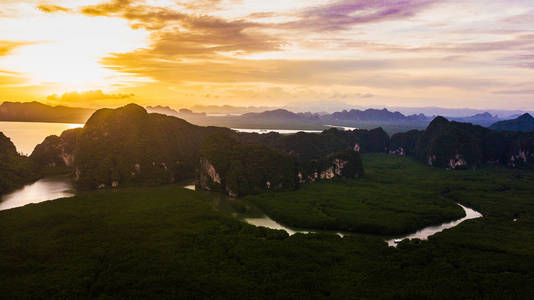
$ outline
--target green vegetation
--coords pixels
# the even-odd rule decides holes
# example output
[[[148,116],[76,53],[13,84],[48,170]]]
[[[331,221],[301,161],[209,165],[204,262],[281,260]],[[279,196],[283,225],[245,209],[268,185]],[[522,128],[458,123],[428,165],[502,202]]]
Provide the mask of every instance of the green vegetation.
[[[221,176],[220,189],[225,189],[230,195],[239,196],[250,194],[256,194],[271,190],[292,189],[296,189],[298,184],[297,173],[297,165],[294,157],[285,152],[262,145],[244,144],[226,134],[209,136],[201,148],[201,155],[210,162]],[[205,183],[200,180],[202,185],[211,185],[210,190],[214,190],[213,186],[214,182]],[[205,172],[204,169],[199,172]],[[207,176],[201,176],[202,179]]]
[[[246,198],[264,210],[267,214],[285,224],[298,227],[350,231],[381,234],[395,234],[412,232],[419,228],[462,217],[464,212],[453,203],[457,202],[480,211],[487,217],[492,217],[510,221],[527,213],[529,209],[534,210],[534,191],[531,186],[534,181],[534,173],[500,167],[490,167],[477,170],[453,171],[428,167],[408,158],[381,154],[364,154],[363,159],[366,170],[366,176],[357,180],[340,180],[305,185],[298,191],[264,194]]]
[[[314,159],[320,159],[332,153],[350,148],[353,149],[357,143],[362,153],[375,152],[386,152],[389,145],[389,137],[382,128],[377,128],[370,130],[359,130],[345,131],[335,128],[331,128],[319,133],[321,134],[300,132],[296,134],[284,135],[276,133],[262,134],[254,134],[240,133],[239,138],[244,142],[262,144],[291,153],[294,153],[299,159],[304,161]]]
[[[412,232],[422,227],[460,218],[464,215],[463,210],[446,196],[449,190],[448,186],[434,183],[442,176],[443,170],[435,170],[408,159],[392,156],[376,154],[367,154],[363,156],[366,169],[366,176],[357,180],[339,179],[332,182],[321,182],[304,185],[297,191],[263,194],[247,198],[261,208],[269,215],[285,224],[298,227],[360,232],[389,235]]]
[[[5,136],[1,131],[0,134],[0,195],[1,195],[26,183],[36,180],[39,176],[33,163],[26,157],[17,153],[16,148],[9,138]]]
[[[453,169],[465,169],[491,165],[502,165],[514,168],[534,168],[534,132],[509,132],[497,131],[468,123],[450,122],[442,117],[436,117],[425,131],[413,131],[392,135],[389,152],[416,157],[420,162],[437,167]]]
[[[228,128],[205,127],[199,127],[177,118],[156,114],[148,114],[143,107],[133,104],[116,109],[101,109],[94,113],[78,136],[76,146],[74,164],[77,170],[77,187],[84,189],[94,189],[100,186],[108,187],[114,185],[126,186],[137,185],[157,185],[175,182],[188,178],[193,178],[199,159],[199,149],[205,138],[218,132],[230,132]]]
[[[78,196],[0,212],[0,294],[7,299],[40,299],[67,298],[88,299],[149,298],[230,298],[235,299],[320,298],[411,299],[417,298],[450,299],[466,298],[515,299],[529,299],[534,292],[534,219],[531,198],[516,197],[504,202],[491,199],[478,205],[487,217],[466,222],[423,243],[402,242],[397,249],[387,247],[382,238],[362,235],[351,235],[341,239],[335,235],[317,234],[287,236],[285,232],[251,226],[216,211],[210,205],[213,194],[186,190],[174,185],[155,188],[136,188],[89,192]],[[517,222],[493,217],[491,211],[500,204],[505,214],[520,208],[526,210]]]

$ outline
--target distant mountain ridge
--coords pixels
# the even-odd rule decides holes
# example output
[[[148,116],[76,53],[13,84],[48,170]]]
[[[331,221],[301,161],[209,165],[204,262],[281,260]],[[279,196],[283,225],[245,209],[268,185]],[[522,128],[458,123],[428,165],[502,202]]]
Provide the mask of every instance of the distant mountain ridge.
[[[390,122],[401,121],[428,121],[428,118],[422,114],[406,116],[399,112],[392,112],[385,108],[381,110],[375,109],[368,109],[364,111],[355,109],[349,110],[351,111],[344,110],[340,112],[336,112],[329,115],[322,116],[322,118],[326,119],[346,121],[386,121]]]
[[[329,126],[335,126],[371,129],[377,127],[382,127],[390,134],[412,130],[424,130],[435,116],[429,116],[422,113],[407,115],[400,111],[391,111],[386,108],[382,109],[359,109],[343,110],[331,113],[297,112],[282,108],[272,109],[265,107],[204,106],[194,106],[193,110],[185,108],[175,109],[168,106],[146,106],[147,111],[181,118],[193,124],[203,126],[220,126],[234,128],[257,129],[279,129],[322,130]],[[94,111],[93,109],[62,106],[52,106],[36,102],[19,103],[15,102],[4,102],[0,107],[0,121],[52,122],[65,123],[84,123]],[[498,115],[493,114],[489,111],[461,117],[445,116],[448,120],[475,124],[488,127],[503,120]],[[521,123],[518,128],[512,126],[509,130],[529,131],[533,127]],[[498,126],[510,123],[498,123],[494,129],[500,130]],[[243,114],[228,114],[237,111]],[[204,107],[207,111],[201,111]]]
[[[3,102],[0,106],[0,121],[34,122],[74,123],[85,123],[94,111],[93,109],[82,108],[62,106],[51,106],[36,101],[32,102]]]
[[[295,113],[285,109],[274,109],[276,110],[271,110],[258,113],[247,113],[238,117],[245,118],[260,118],[276,120],[287,120],[296,119],[301,120],[310,119],[318,120],[319,116],[315,114],[309,113]]]
[[[493,130],[504,131],[514,131],[525,132],[534,131],[534,117],[527,113],[526,113],[515,119],[497,122],[489,127],[489,128]]]
[[[488,112],[483,112],[485,113],[481,113],[470,116],[464,117],[448,117],[449,120],[454,121],[474,124],[479,125],[486,127],[488,127],[496,122],[503,120],[501,119],[495,115],[493,115]]]

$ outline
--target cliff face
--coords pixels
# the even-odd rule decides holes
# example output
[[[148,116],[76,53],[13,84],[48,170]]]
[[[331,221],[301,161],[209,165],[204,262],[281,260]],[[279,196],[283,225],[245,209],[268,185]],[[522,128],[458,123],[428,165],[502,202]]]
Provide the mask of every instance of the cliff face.
[[[210,190],[218,190],[226,192],[230,196],[241,196],[249,194],[256,194],[269,191],[289,190],[298,188],[298,184],[322,180],[328,180],[337,177],[346,177],[355,178],[364,175],[360,154],[352,149],[345,149],[318,159],[303,160],[297,159],[296,155],[287,152],[274,149],[263,145],[242,143],[228,136],[212,136],[203,148],[198,179],[198,184],[201,189]]]
[[[390,143],[390,149],[389,153],[404,156],[415,155],[417,140],[423,135],[423,131],[416,130],[412,130],[407,132],[394,134],[391,138]]]
[[[145,109],[137,105],[131,104],[117,109],[103,109],[96,112],[88,121],[78,137],[75,153],[75,163],[77,183],[80,188],[98,188],[128,184],[142,184],[153,185],[169,183],[193,177],[199,160],[199,152],[200,146],[208,135],[218,132],[230,132],[229,128],[199,127],[177,118],[156,114],[148,114]]]
[[[77,137],[82,132],[83,128],[77,128],[64,131],[60,136],[53,135],[48,137],[40,144],[36,146],[29,158],[42,168],[54,168],[61,169],[74,167],[75,151],[77,143]]]
[[[362,160],[359,152],[349,148],[331,154],[318,160],[300,161],[298,166],[299,172],[298,176],[300,183],[312,182],[316,181],[332,179],[336,177],[357,178],[364,175],[364,170]]]
[[[0,195],[25,184],[37,179],[39,175],[31,161],[26,157],[18,154],[14,145],[9,138],[5,136],[1,131],[0,133]]]
[[[195,126],[181,119],[164,115],[147,113],[145,109],[134,104],[115,109],[101,109],[94,113],[83,128],[66,131],[60,136],[50,136],[36,148],[31,157],[40,167],[71,169],[79,189],[91,189],[132,185],[154,185],[170,183],[197,176],[199,185],[204,189],[221,190],[232,195],[243,195],[257,193],[268,190],[293,189],[299,184],[299,171],[303,181],[340,176],[351,176],[347,171],[356,159],[361,167],[359,154],[351,150],[352,155],[345,154],[332,158],[331,154],[345,149],[384,150],[388,143],[387,135],[381,130],[345,132],[332,129],[319,134],[280,135],[276,134],[261,135],[237,133],[227,128]],[[314,170],[304,169],[312,165]],[[355,170],[352,174],[364,174]]]
[[[255,145],[242,143],[227,134],[211,135],[202,146],[198,182],[201,189],[223,191],[232,196],[241,196],[249,194],[255,194],[267,191],[273,191],[287,189],[295,189],[297,185],[297,172],[295,159],[290,154],[261,145]]]

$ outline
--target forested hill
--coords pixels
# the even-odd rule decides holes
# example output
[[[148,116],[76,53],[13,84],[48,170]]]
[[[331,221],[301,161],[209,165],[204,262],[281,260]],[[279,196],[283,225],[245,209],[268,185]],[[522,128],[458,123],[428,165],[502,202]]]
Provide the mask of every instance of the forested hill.
[[[79,108],[63,106],[52,106],[36,102],[27,102],[23,103],[17,102],[3,102],[0,106],[0,121],[34,122],[74,123],[83,124],[90,117],[94,110],[85,108]]]
[[[414,156],[423,163],[434,166],[455,169],[474,168],[483,165],[496,164],[516,168],[534,168],[534,132],[519,132],[497,131],[468,123],[462,123],[448,120],[442,117],[436,117],[425,131],[413,131],[392,135],[389,152],[396,154]]]
[[[502,131],[516,131],[525,132],[534,131],[534,117],[527,113],[522,115],[515,119],[502,121],[498,122],[490,126],[490,129]]]
[[[24,184],[36,179],[38,176],[32,163],[28,158],[17,153],[16,148],[9,138],[5,136],[1,131],[0,134],[0,195],[1,195]]]
[[[381,129],[370,130],[342,131],[335,129],[327,130],[320,134],[302,133],[292,135],[239,133],[227,128],[196,126],[178,118],[155,113],[148,113],[143,107],[133,104],[115,109],[102,109],[95,112],[90,118],[83,129],[67,131],[59,137],[48,137],[31,156],[42,166],[69,164],[75,177],[78,187],[88,189],[103,187],[144,184],[155,185],[178,181],[194,177],[200,166],[201,150],[207,138],[220,135],[219,141],[235,140],[236,147],[228,147],[224,144],[212,146],[216,151],[207,151],[214,159],[220,154],[228,160],[235,160],[249,155],[251,151],[257,151],[258,155],[264,155],[286,161],[292,160],[296,163],[294,172],[284,171],[280,173],[263,170],[276,166],[277,162],[266,163],[262,166],[254,162],[252,155],[246,167],[255,166],[256,170],[247,170],[247,174],[268,174],[272,177],[285,176],[296,176],[283,182],[294,182],[299,171],[306,175],[304,168],[316,168],[308,172],[327,172],[334,161],[343,157],[357,160],[360,158],[340,153],[338,158],[329,155],[345,150],[368,152],[386,152],[389,142],[387,134]],[[218,165],[220,170],[226,170],[225,163]],[[358,170],[353,174],[361,174],[363,170]],[[219,174],[223,179],[229,174]],[[310,165],[311,161],[323,162]],[[346,174],[339,169],[338,174]],[[256,190],[247,187],[246,191]]]

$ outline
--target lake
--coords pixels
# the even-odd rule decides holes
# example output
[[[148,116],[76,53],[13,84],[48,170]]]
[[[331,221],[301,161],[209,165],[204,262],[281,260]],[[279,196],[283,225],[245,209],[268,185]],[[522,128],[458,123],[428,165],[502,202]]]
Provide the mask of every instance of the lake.
[[[65,130],[84,126],[84,124],[54,123],[32,122],[8,122],[0,121],[0,132],[9,137],[16,147],[18,152],[27,155],[32,153],[36,145],[40,144],[48,135],[60,135]]]

